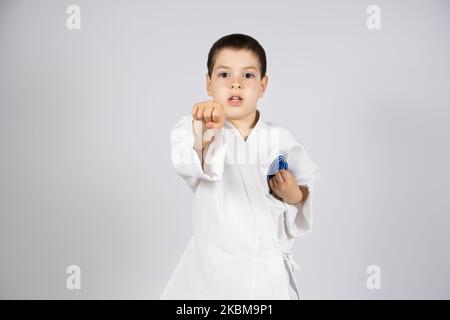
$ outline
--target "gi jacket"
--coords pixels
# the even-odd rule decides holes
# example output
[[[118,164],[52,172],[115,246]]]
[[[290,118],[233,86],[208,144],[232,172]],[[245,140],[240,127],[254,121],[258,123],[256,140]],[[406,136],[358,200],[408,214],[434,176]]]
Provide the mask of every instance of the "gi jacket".
[[[171,130],[171,157],[176,173],[185,180],[193,192],[194,198],[192,212],[193,233],[181,257],[160,298],[165,299],[289,299],[288,290],[289,280],[283,260],[287,261],[294,280],[294,268],[298,267],[292,258],[290,251],[295,237],[308,233],[312,225],[312,210],[313,180],[319,178],[319,170],[303,147],[285,127],[262,120],[258,109],[258,121],[245,141],[231,122],[226,120],[223,128],[215,130],[214,137],[207,150],[203,169],[195,150],[192,116],[182,117]],[[289,166],[288,170],[295,176],[297,184],[309,186],[309,196],[299,204],[293,205],[276,199],[270,192],[267,180],[267,173],[272,162],[280,155],[284,156]]]

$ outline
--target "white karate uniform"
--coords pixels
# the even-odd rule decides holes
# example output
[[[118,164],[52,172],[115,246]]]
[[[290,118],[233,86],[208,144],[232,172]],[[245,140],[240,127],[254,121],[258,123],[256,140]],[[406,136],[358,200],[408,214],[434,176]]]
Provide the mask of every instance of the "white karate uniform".
[[[197,152],[193,149],[194,139],[192,116],[182,117],[171,130],[171,158],[176,171],[187,183],[194,193],[192,213],[193,234],[172,275],[164,288],[160,299],[299,299],[294,271],[298,266],[293,259],[290,251],[295,237],[309,233],[312,225],[312,210],[313,180],[320,178],[319,170],[303,147],[285,127],[263,120],[258,109],[259,120],[245,141],[231,122],[225,120],[224,127],[214,133],[214,138],[207,149],[203,170]],[[297,184],[309,186],[309,194],[305,201],[295,205],[276,199],[270,192],[266,177],[270,165],[279,155],[283,155],[287,161],[289,170],[295,177]]]

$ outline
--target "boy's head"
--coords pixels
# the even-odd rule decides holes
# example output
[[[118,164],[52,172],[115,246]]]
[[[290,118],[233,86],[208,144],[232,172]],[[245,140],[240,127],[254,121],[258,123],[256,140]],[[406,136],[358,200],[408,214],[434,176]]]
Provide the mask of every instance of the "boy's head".
[[[261,45],[253,38],[247,35],[241,34],[230,34],[219,39],[212,46],[208,55],[206,81],[208,95],[224,106],[225,117],[230,120],[238,120],[247,119],[256,112],[257,100],[262,97],[267,85],[268,77],[266,74],[266,57],[265,52]],[[229,100],[233,96],[239,96],[242,100],[238,103]]]

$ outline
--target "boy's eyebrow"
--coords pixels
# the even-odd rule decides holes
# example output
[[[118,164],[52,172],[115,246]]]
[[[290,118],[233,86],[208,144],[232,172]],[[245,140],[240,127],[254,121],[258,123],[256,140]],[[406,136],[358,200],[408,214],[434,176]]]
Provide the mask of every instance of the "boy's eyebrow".
[[[253,66],[249,66],[247,67],[242,68],[242,70],[253,69],[257,70],[259,69]],[[219,66],[215,68],[218,69],[223,68],[226,69],[231,69],[231,67],[225,66],[221,65],[223,66]]]

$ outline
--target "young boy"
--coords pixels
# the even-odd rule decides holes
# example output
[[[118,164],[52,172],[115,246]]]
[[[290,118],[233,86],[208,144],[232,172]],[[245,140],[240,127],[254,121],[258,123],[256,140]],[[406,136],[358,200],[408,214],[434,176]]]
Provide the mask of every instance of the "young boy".
[[[182,256],[160,298],[165,299],[299,299],[298,289],[295,283],[294,269],[299,267],[293,260],[290,251],[294,238],[311,230],[312,220],[312,194],[313,180],[319,178],[319,170],[302,146],[285,127],[263,120],[257,106],[258,99],[264,95],[267,85],[265,50],[254,38],[241,34],[231,34],[216,41],[210,50],[207,63],[206,86],[208,94],[213,100],[198,103],[193,106],[191,115],[182,117],[171,130],[171,158],[176,171],[188,184],[194,194],[193,213],[193,233]]]

